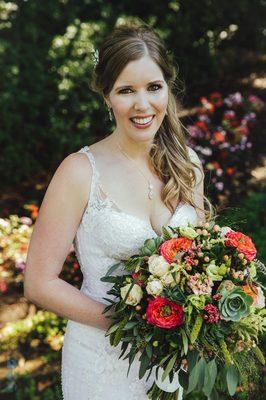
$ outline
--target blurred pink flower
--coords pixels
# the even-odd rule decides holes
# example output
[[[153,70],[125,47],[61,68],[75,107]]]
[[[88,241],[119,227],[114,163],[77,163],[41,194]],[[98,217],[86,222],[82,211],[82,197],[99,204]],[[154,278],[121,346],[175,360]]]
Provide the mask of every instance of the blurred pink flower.
[[[224,183],[222,182],[217,182],[216,181],[215,186],[219,191],[222,191],[224,187]]]
[[[20,221],[24,224],[29,226],[32,225],[32,219],[26,216],[22,216],[20,219]]]
[[[227,97],[224,99],[224,103],[229,107],[231,107],[241,105],[243,104],[243,98],[241,93],[240,92],[236,92],[232,94],[231,94]]]
[[[26,263],[24,261],[20,261],[15,263],[15,268],[19,269],[23,271],[24,271],[25,267],[26,267]]]

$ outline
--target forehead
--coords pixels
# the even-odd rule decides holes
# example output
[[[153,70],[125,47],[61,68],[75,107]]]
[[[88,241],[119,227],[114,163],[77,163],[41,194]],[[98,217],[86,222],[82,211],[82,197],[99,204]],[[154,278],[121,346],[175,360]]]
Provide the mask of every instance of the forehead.
[[[151,57],[145,56],[137,60],[131,61],[126,65],[119,75],[114,85],[114,89],[115,88],[122,85],[138,85],[145,84],[148,82],[158,80],[164,80],[162,71],[158,65],[153,61]]]

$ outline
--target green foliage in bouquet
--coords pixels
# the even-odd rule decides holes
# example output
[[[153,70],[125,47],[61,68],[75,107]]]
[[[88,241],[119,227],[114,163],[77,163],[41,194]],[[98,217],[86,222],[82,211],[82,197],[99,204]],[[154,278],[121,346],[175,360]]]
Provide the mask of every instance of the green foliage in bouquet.
[[[249,236],[226,227],[221,227],[213,221],[198,226],[176,227],[162,227],[163,236],[146,240],[137,254],[111,267],[102,281],[113,285],[104,299],[109,303],[103,312],[113,311],[108,317],[113,321],[106,333],[112,346],[121,346],[120,358],[129,359],[128,373],[135,358],[139,359],[139,379],[154,377],[154,382],[147,393],[150,399],[176,399],[180,390],[184,390],[186,395],[193,395],[198,392],[211,400],[226,398],[235,394],[240,388],[247,393],[251,384],[260,380],[257,371],[259,365],[265,365],[265,359],[260,347],[260,338],[266,328],[265,298],[258,271],[263,272],[265,267],[256,257],[256,249]],[[122,267],[123,275],[112,275],[117,269]],[[248,357],[250,369],[245,364]]]

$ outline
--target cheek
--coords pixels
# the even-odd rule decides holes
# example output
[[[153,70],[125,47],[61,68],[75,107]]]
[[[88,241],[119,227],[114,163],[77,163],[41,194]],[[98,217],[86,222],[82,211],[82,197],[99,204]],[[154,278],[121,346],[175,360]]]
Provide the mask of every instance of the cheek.
[[[154,99],[154,107],[160,112],[166,111],[164,110],[166,109],[168,102],[168,93],[166,92],[161,92],[161,93],[157,95]]]
[[[131,102],[129,98],[124,98],[122,99],[116,99],[115,103],[114,101],[113,104],[113,109],[114,113],[118,116],[122,116],[127,115],[132,106],[132,100]]]

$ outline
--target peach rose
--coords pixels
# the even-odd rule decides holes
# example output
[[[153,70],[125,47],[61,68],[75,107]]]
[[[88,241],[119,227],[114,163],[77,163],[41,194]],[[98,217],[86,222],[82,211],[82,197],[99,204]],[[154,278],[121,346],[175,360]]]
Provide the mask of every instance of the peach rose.
[[[185,251],[189,249],[192,245],[193,241],[190,239],[183,237],[179,237],[181,238],[173,238],[165,241],[160,247],[160,253],[168,263],[171,263],[175,261],[175,256],[181,251]]]

